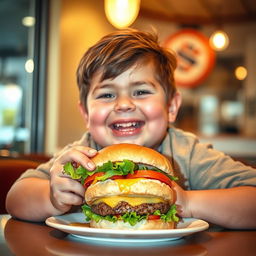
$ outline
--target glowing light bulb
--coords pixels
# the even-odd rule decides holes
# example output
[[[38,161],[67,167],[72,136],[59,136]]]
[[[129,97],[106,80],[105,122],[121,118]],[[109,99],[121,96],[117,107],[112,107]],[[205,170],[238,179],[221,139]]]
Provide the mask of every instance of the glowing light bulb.
[[[28,59],[25,64],[25,68],[26,72],[31,73],[34,71],[34,61],[32,59]]]
[[[110,23],[114,26],[119,29],[123,28],[128,27],[134,22],[138,15],[140,7],[140,0],[105,0],[104,4],[106,16]]]
[[[219,31],[215,31],[211,36],[209,41],[210,43],[210,45],[214,50],[219,51],[225,50],[228,47],[229,43],[229,39],[226,33],[222,31],[218,30]]]
[[[35,22],[35,18],[31,16],[25,16],[27,17],[23,17],[22,22],[23,25],[27,27],[31,27],[34,26]]]
[[[235,77],[239,80],[244,80],[246,78],[247,74],[247,70],[246,68],[242,66],[238,66],[235,70]]]

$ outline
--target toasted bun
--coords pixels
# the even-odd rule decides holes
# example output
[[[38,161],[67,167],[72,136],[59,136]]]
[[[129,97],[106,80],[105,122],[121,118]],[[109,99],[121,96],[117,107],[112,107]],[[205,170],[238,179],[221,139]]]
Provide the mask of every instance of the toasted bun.
[[[102,182],[98,182],[88,187],[85,193],[85,200],[88,205],[91,205],[96,199],[104,197],[117,196],[123,195],[128,196],[130,195],[135,196],[137,195],[141,197],[145,196],[148,197],[160,197],[167,201],[171,204],[174,202],[174,193],[172,189],[167,185],[157,180],[149,179],[139,179],[137,182],[125,187],[124,189],[114,180],[108,180]]]
[[[110,161],[114,162],[117,161],[121,161],[125,159],[130,160],[136,163],[148,164],[149,165],[154,166],[171,175],[173,175],[173,170],[171,165],[168,159],[164,156],[158,152],[150,148],[149,148],[134,144],[123,143],[121,144],[115,144],[104,148],[100,150],[96,156],[91,159],[95,164],[99,166],[106,162]]]
[[[147,230],[166,229],[173,229],[176,227],[175,226],[174,222],[165,222],[161,220],[143,220],[136,224],[137,225],[131,226],[129,223],[121,221],[121,220],[114,223],[106,220],[100,220],[98,223],[94,221],[91,221],[90,223],[90,227],[96,228],[107,229],[129,230]]]

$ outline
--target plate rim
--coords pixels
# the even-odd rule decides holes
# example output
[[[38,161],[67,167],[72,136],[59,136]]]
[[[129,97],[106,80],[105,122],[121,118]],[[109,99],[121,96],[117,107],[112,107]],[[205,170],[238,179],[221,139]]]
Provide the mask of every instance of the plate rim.
[[[55,228],[67,233],[74,234],[74,231],[77,231],[87,233],[87,236],[93,234],[98,234],[100,237],[107,234],[112,235],[120,235],[120,237],[124,235],[137,236],[150,236],[154,235],[157,236],[161,235],[163,236],[170,235],[174,235],[183,236],[198,232],[203,231],[209,228],[209,223],[203,220],[195,218],[182,218],[186,224],[186,222],[192,223],[195,222],[199,222],[201,226],[193,227],[189,227],[172,229],[150,230],[126,230],[104,229],[87,227],[79,226],[70,226],[68,221],[64,220],[64,218],[69,218],[69,216],[73,216],[82,215],[83,217],[83,213],[70,213],[68,214],[48,217],[44,222],[49,226]],[[82,236],[86,236],[86,235],[79,235]]]

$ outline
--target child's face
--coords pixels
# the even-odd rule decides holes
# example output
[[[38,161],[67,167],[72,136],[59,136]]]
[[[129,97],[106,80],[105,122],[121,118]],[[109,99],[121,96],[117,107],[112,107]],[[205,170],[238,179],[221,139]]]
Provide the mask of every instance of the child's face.
[[[120,143],[132,143],[149,147],[156,148],[164,138],[169,121],[174,121],[176,116],[170,119],[170,114],[171,104],[167,103],[166,95],[162,87],[154,76],[154,64],[150,61],[141,65],[134,66],[113,79],[108,79],[100,82],[101,72],[99,72],[93,77],[87,100],[87,112],[82,107],[82,112],[87,123],[89,131],[96,142],[100,145],[104,147],[108,145]]]

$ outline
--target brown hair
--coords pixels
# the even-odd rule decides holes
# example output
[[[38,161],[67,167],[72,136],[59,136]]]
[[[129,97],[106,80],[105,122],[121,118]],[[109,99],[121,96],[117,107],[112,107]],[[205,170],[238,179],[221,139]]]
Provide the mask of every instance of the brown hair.
[[[155,75],[157,80],[163,87],[168,99],[172,97],[176,90],[174,79],[174,71],[176,67],[176,57],[169,51],[160,46],[158,42],[158,38],[156,34],[146,32],[142,32],[134,29],[123,29],[105,36],[93,46],[87,50],[81,60],[77,70],[77,81],[80,93],[80,100],[84,107],[86,108],[87,97],[90,86],[91,80],[95,74],[100,69],[102,69],[102,75],[101,80],[103,80],[116,77],[133,66],[137,62],[149,57],[153,59],[156,71]]]

